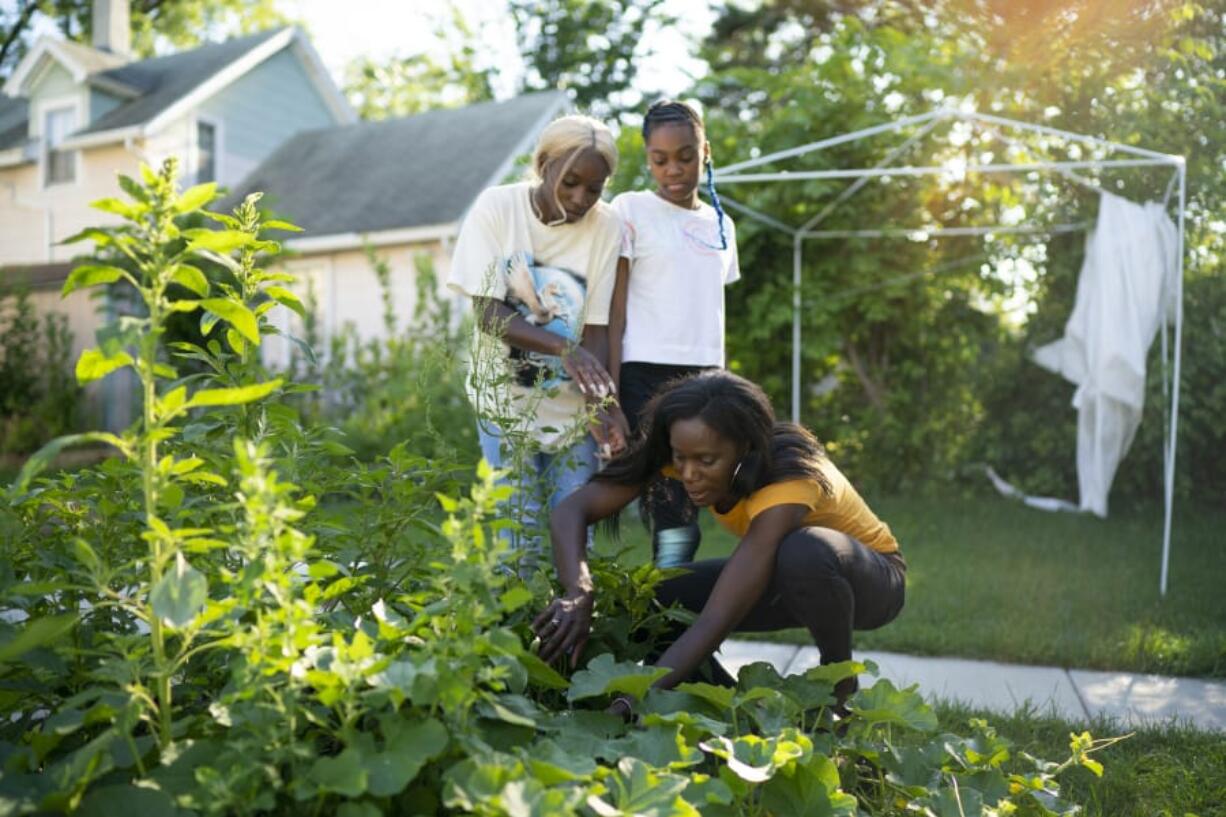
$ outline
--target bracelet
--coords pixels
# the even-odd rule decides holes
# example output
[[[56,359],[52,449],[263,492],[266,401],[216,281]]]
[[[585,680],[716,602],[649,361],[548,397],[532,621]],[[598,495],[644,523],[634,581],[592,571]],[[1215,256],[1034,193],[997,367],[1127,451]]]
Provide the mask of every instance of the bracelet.
[[[626,709],[626,715],[628,720],[634,718],[634,699],[625,693],[614,698],[611,706],[614,706],[620,703],[624,705]]]

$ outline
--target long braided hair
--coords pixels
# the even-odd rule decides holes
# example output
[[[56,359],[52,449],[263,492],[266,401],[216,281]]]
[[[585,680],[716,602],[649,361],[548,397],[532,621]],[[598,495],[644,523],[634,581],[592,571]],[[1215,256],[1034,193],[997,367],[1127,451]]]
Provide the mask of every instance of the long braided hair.
[[[692,127],[700,141],[705,139],[705,127],[701,116],[689,105],[683,102],[667,99],[660,99],[649,107],[642,124],[642,134],[645,145],[649,139],[651,132],[660,125],[677,123],[686,124]],[[708,151],[704,165],[708,195],[717,214],[721,250],[726,250],[728,245],[724,221],[725,215],[716,189],[713,172],[713,164]]]

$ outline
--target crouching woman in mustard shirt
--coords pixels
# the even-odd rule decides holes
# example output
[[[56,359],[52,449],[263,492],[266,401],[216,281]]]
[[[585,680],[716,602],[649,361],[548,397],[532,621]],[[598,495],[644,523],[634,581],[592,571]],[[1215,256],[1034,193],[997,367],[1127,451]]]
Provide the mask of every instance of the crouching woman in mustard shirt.
[[[585,555],[587,525],[612,516],[667,476],[680,480],[694,505],[709,507],[719,522],[742,539],[729,557],[688,563],[688,573],[662,582],[656,592],[665,606],[677,602],[699,616],[659,657],[655,664],[672,670],[655,684],[665,689],[688,680],[732,631],[765,631],[799,626],[809,629],[825,664],[851,659],[853,629],[874,629],[894,620],[904,603],[906,565],[888,525],[879,520],[806,429],[777,420],[765,393],[752,382],[722,370],[710,370],[667,386],[643,411],[644,432],[635,446],[614,460],[556,508],[551,515],[553,555],[565,596],[553,600],[532,625],[542,640],[541,657],[548,661],[566,654],[576,666],[589,634],[595,592]],[[730,683],[730,677],[712,660],[710,669],[715,682]],[[854,677],[835,690],[842,700],[856,688]],[[619,701],[628,712],[630,701]]]

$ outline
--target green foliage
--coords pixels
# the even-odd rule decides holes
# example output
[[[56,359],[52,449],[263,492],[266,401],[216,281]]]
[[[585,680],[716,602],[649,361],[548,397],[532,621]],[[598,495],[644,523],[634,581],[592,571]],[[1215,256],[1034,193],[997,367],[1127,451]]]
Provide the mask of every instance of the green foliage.
[[[0,290],[0,454],[26,454],[53,438],[78,426],[81,391],[71,379],[69,360],[73,338],[64,315],[52,312],[44,316],[41,325],[31,303],[28,291],[20,288],[13,291]]]
[[[669,26],[674,20],[665,13],[663,0],[510,0],[509,7],[516,26],[518,46],[530,72],[524,79],[524,90],[566,89],[579,108],[602,117],[614,115],[635,104],[633,91],[638,75],[639,61],[648,56],[643,47],[644,34],[654,26]]]
[[[1222,140],[1209,136],[1223,117],[1223,5],[1078,2],[1059,7],[1023,1],[999,8],[955,0],[923,6],[889,0],[834,4],[776,0],[749,8],[726,5],[702,51],[712,70],[694,89],[705,102],[716,164],[747,158],[749,147],[766,154],[951,104],[1188,157],[1189,179],[1185,289],[1185,363],[1177,483],[1185,496],[1211,502],[1222,494],[1222,470],[1211,453],[1222,446],[1219,411],[1222,365],[1222,233],[1215,212],[1225,186]],[[1075,497],[1072,388],[1028,359],[1031,348],[1056,338],[1072,308],[1082,237],[1056,235],[1035,244],[1011,239],[847,239],[808,241],[803,272],[803,417],[862,484],[890,491],[919,489],[964,475],[969,465],[986,460],[1030,490]],[[1083,222],[1095,216],[1095,195],[1056,174],[873,180],[822,218],[821,229],[985,225],[1023,216],[1029,224]],[[790,398],[790,374],[776,343],[791,327],[792,248],[777,233],[742,216],[737,223],[744,280],[728,291],[729,366],[762,383],[780,406]],[[1094,148],[1004,132],[956,133],[943,126],[891,160],[897,164],[937,165],[950,160],[1091,158]],[[1116,502],[1161,496],[1161,435],[1166,426],[1155,343],[1142,430],[1116,482]],[[812,179],[781,185],[737,185],[724,193],[797,226],[822,213],[851,182]],[[918,129],[840,144],[785,164],[788,170],[873,167]],[[1163,200],[1169,178],[1167,170],[1091,171],[1091,179],[1133,200]]]
[[[308,292],[302,311],[306,343],[295,354],[290,369],[305,380],[319,383],[321,390],[301,397],[310,422],[334,425],[343,433],[344,443],[361,459],[369,461],[385,455],[399,444],[421,457],[471,464],[477,450],[476,423],[464,389],[465,339],[471,329],[454,314],[452,305],[441,293],[432,255],[420,253],[413,258],[414,309],[409,316],[399,316],[394,305],[390,264],[372,248],[366,248],[371,270],[378,280],[383,304],[381,336],[363,342],[355,325],[347,324],[329,339],[329,347],[322,361],[312,350],[322,345],[317,330],[317,307],[313,293]],[[294,296],[278,287],[273,296],[283,299]]]
[[[39,478],[44,453],[2,497],[0,525],[10,537],[0,575],[0,801],[5,813],[386,814],[410,813],[763,815],[796,813],[893,814],[912,808],[945,809],[950,797],[1028,814],[1069,813],[1055,777],[1078,764],[1095,770],[1102,741],[1075,735],[1061,765],[1013,755],[984,723],[969,738],[941,733],[918,693],[879,682],[850,700],[850,714],[836,723],[831,707],[835,682],[866,668],[849,662],[782,680],[766,665],[748,667],[735,690],[691,683],[671,692],[649,688],[654,671],[600,651],[569,680],[533,656],[529,622],[550,589],[543,573],[522,579],[512,570],[499,509],[511,492],[483,462],[465,493],[450,463],[425,461],[400,444],[372,465],[335,459],[326,431],[310,427],[279,397],[300,387],[263,370],[255,345],[276,330],[266,318],[279,275],[262,269],[263,252],[276,253],[252,196],[230,214],[209,214],[224,227],[212,236],[184,229],[174,161],[127,184],[126,223],[104,232],[140,272],[130,280],[146,315],[117,319],[99,353],[135,369],[143,391],[142,417],[121,435],[104,435],[122,456],[82,471]],[[600,601],[594,614],[593,650],[617,633],[644,651],[663,612],[650,601],[657,569],[624,570],[596,561]],[[158,344],[167,317],[181,311],[227,325],[225,344]],[[201,253],[231,273],[204,293],[170,288],[178,269]],[[603,711],[612,692],[641,693],[640,722],[631,726]],[[173,365],[183,359],[205,364],[203,373],[179,377]],[[254,341],[237,328],[249,313],[257,323]]]
[[[428,53],[394,57],[383,62],[367,57],[357,57],[346,67],[344,91],[361,118],[371,120],[412,115],[436,108],[460,106],[493,99],[492,81],[498,69],[487,65],[481,67],[482,31],[474,30],[453,2],[447,6],[447,18],[435,24],[435,43],[447,43],[447,54],[441,59]]]

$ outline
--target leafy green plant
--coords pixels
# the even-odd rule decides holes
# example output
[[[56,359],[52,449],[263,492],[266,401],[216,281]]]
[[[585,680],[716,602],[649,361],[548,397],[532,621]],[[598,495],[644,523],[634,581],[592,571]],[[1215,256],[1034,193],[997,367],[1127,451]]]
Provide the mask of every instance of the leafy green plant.
[[[54,437],[75,429],[79,422],[82,391],[72,379],[70,361],[72,334],[63,315],[52,312],[42,317],[41,326],[26,289],[19,288],[9,291],[0,290],[0,454],[32,452]]]

